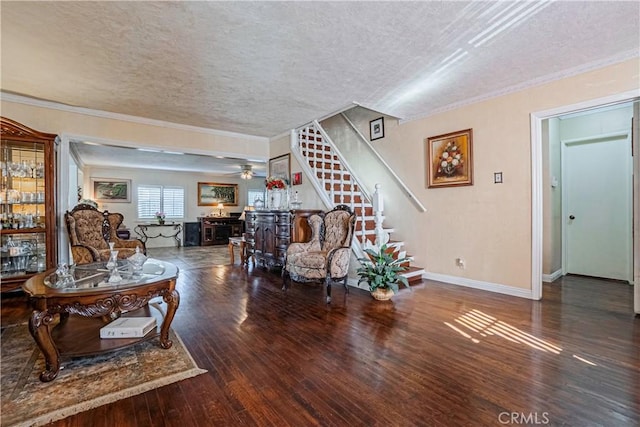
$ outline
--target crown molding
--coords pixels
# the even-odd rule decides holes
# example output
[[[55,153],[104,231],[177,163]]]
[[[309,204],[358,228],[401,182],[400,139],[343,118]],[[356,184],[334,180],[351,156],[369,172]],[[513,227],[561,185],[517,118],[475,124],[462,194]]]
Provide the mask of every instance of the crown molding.
[[[640,58],[638,50],[630,50],[608,58],[567,69],[511,86],[507,87],[459,102],[453,103],[443,107],[435,109],[423,114],[409,117],[399,120],[400,124],[422,119],[469,105],[478,103],[510,94],[518,92],[534,87],[571,77],[626,61],[635,58]]]
[[[20,95],[0,91],[0,100],[44,108],[108,119],[124,121],[140,124],[166,128],[184,131],[196,132],[211,135],[245,139],[268,143],[270,138],[232,132],[181,124],[159,120],[146,118],[118,113],[109,112],[81,107],[72,106],[50,101],[42,100]]]

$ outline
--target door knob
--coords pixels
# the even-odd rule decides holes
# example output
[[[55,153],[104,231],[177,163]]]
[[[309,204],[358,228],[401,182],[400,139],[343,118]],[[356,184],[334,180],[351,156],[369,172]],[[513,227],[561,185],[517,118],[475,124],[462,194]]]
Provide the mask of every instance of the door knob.
[[[569,218],[570,220],[574,220],[575,218],[575,216],[574,215],[570,215]]]

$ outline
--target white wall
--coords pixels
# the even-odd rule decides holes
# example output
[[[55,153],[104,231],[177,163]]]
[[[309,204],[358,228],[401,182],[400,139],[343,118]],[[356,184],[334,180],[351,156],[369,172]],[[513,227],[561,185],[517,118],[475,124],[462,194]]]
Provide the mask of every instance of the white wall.
[[[123,146],[148,147],[171,150],[180,147],[180,151],[199,154],[219,155],[227,157],[269,159],[269,146],[267,138],[204,129],[144,119],[133,118],[81,109],[11,95],[3,94],[0,104],[3,116],[10,118],[42,132],[54,133],[61,136],[62,144],[68,144],[70,139],[77,140],[98,140]],[[66,210],[72,208],[76,192],[75,188],[62,188],[58,183],[58,220],[59,248],[63,248],[67,245],[66,232],[62,216]],[[101,169],[97,167],[96,171],[103,177],[124,177],[136,175],[137,171],[129,170]],[[165,171],[151,172],[147,171],[146,174],[162,182],[172,174]],[[91,197],[88,183],[93,175],[85,173],[83,179],[85,183],[84,196]],[[126,222],[131,221],[134,204],[124,207]],[[200,182],[226,182],[227,178],[214,180],[204,173]],[[152,248],[155,244],[168,245],[172,240],[164,242],[157,238],[155,242],[148,242]],[[195,218],[201,210],[194,210],[188,213],[189,218]],[[66,250],[59,249],[60,258],[64,261]],[[193,193],[187,197],[195,197]]]
[[[389,215],[389,222],[406,243],[408,252],[414,255],[416,265],[425,267],[429,273],[456,283],[467,283],[497,289],[502,286],[515,289],[514,294],[526,295],[531,288],[532,226],[530,114],[629,91],[640,89],[640,68],[637,60],[632,60],[574,76],[413,121],[402,123],[397,127],[385,125],[385,138],[374,145],[387,161],[427,208],[427,213],[420,213],[413,209],[408,209],[399,215]],[[474,186],[425,189],[425,138],[468,128],[473,128]],[[503,172],[503,184],[493,184],[493,172]],[[457,256],[466,259],[466,269],[460,269],[455,263]]]
[[[562,192],[560,142],[559,119],[553,118],[543,122],[543,177],[543,274],[551,281],[561,273],[562,261],[562,238],[561,201]],[[555,187],[551,184],[555,182]]]
[[[249,188],[263,188],[263,178],[255,178],[251,180],[206,174],[169,171],[159,171],[124,168],[112,168],[86,167],[83,171],[83,195],[88,198],[93,198],[91,183],[91,178],[107,178],[130,179],[132,186],[130,203],[99,203],[99,209],[123,214],[125,227],[130,228],[135,238],[134,228],[137,224],[151,221],[137,218],[137,186],[142,185],[156,185],[179,186],[185,188],[185,217],[181,219],[176,219],[175,222],[195,222],[198,217],[205,216],[213,213],[218,214],[218,209],[211,206],[198,206],[198,182],[208,182],[238,184],[238,206],[225,206],[224,213],[240,213],[247,204],[247,192]],[[167,239],[159,238],[147,240],[147,247],[163,247],[175,245],[175,240],[171,238]],[[173,234],[168,228],[162,234]]]
[[[292,186],[291,191],[298,191],[299,199],[302,203],[301,209],[317,209],[326,210],[326,208],[318,197],[313,186],[310,184],[309,177],[303,173],[302,181],[302,185]],[[290,148],[290,134],[274,139],[270,144],[270,158],[274,158],[284,154],[291,153]],[[290,156],[291,173],[302,172],[302,168],[299,163],[293,155]]]

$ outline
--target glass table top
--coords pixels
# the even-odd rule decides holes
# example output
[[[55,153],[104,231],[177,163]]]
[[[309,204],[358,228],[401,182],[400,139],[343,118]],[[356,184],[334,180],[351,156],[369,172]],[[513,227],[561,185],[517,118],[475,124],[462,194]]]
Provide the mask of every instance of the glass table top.
[[[69,266],[67,274],[61,274],[61,269],[45,276],[43,281],[44,285],[59,292],[76,292],[98,288],[115,289],[126,286],[147,284],[164,280],[177,276],[178,268],[173,264],[163,261],[149,258],[144,263],[140,272],[134,274],[133,266],[129,260],[117,260],[117,275],[121,280],[113,280],[114,273],[107,268],[107,262],[99,262],[95,263]]]

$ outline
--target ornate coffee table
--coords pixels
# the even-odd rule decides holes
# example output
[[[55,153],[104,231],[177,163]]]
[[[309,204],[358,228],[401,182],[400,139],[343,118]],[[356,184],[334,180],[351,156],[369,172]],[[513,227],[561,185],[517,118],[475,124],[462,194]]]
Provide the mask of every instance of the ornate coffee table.
[[[169,337],[169,328],[179,304],[179,294],[175,288],[179,269],[170,263],[149,258],[144,264],[142,274],[137,277],[128,272],[127,261],[118,261],[123,280],[116,284],[108,282],[109,275],[104,262],[75,266],[73,273],[73,280],[66,283],[52,270],[34,276],[25,282],[23,289],[26,293],[34,310],[29,320],[29,330],[45,358],[46,366],[40,377],[40,381],[47,382],[55,379],[60,369],[60,356],[73,357],[91,355],[119,349],[158,337],[162,348],[167,349],[173,345]],[[156,328],[141,338],[100,339],[99,329],[119,316],[140,317],[155,317],[161,329]],[[167,305],[166,314],[159,309],[152,310],[149,304],[150,299],[161,296]]]

